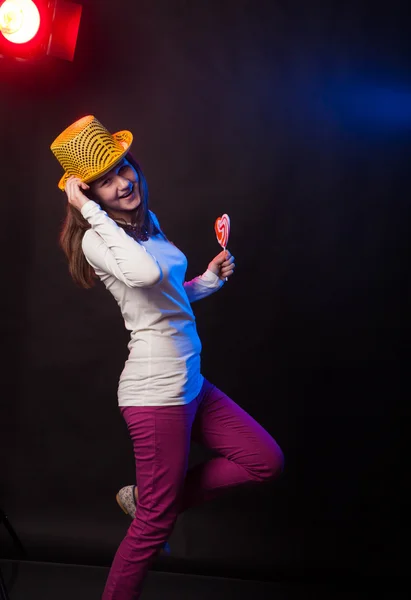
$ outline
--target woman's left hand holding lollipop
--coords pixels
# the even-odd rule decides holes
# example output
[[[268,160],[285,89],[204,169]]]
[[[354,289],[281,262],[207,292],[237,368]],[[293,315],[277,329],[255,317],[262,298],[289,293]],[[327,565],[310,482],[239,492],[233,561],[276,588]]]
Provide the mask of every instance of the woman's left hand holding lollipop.
[[[228,250],[223,250],[209,263],[208,268],[221,279],[226,281],[234,272],[235,267],[234,258]]]

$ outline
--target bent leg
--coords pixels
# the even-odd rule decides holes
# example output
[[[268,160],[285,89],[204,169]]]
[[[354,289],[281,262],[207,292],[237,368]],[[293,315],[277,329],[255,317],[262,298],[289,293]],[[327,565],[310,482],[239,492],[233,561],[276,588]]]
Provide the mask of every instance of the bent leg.
[[[206,381],[203,388],[199,406],[192,430],[192,439],[216,451],[221,455],[202,464],[197,465],[188,471],[184,488],[182,510],[216,497],[225,491],[236,486],[275,479],[283,470],[284,460],[283,453],[275,440],[262,426],[218,388]]]

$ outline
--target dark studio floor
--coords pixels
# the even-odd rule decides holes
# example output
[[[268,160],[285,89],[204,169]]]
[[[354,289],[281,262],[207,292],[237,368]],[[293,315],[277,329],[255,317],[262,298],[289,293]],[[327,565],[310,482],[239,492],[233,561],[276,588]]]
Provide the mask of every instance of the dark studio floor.
[[[142,598],[146,600],[157,600],[165,598],[169,600],[220,600],[248,598],[255,600],[282,599],[363,599],[377,596],[391,600],[408,598],[407,585],[403,588],[399,581],[379,580],[370,579],[368,583],[363,581],[349,583],[341,581],[308,583],[296,582],[264,582],[209,576],[203,576],[150,571]],[[9,592],[9,600],[96,600],[100,600],[108,569],[103,567],[70,565],[47,563],[0,560],[0,567]]]

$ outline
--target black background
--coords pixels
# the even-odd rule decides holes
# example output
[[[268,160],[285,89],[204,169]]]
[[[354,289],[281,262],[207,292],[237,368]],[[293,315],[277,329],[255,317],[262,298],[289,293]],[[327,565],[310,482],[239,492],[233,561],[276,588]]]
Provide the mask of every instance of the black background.
[[[213,228],[216,217],[227,211],[231,219],[230,249],[236,258],[236,274],[219,293],[194,305],[203,346],[203,373],[251,414],[274,436],[285,452],[285,472],[277,482],[255,489],[241,490],[181,515],[171,539],[172,556],[162,560],[162,566],[257,573],[341,571],[372,575],[405,574],[406,561],[400,545],[408,539],[405,431],[409,418],[406,360],[409,354],[410,160],[411,103],[410,48],[406,3],[338,2],[273,1],[85,0],[74,62],[52,59],[24,63],[0,58],[1,164],[1,311],[2,367],[0,501],[33,560],[109,565],[129,523],[114,501],[117,489],[134,481],[134,465],[128,434],[117,409],[116,386],[126,355],[128,337],[115,301],[100,285],[88,292],[74,287],[57,240],[65,210],[65,196],[55,187],[63,171],[48,148],[55,137],[78,117],[93,113],[111,132],[129,128],[134,134],[133,153],[140,160],[149,184],[151,205],[166,233],[189,258],[188,279],[202,272],[219,250]],[[12,557],[14,550],[4,530],[0,532],[1,556]],[[193,446],[191,463],[208,457],[206,450]]]

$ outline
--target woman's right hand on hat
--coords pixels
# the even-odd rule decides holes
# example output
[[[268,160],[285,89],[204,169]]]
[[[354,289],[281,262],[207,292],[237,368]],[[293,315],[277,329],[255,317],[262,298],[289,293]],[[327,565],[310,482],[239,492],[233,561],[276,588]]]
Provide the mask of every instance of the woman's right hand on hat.
[[[79,178],[74,176],[72,176],[67,179],[65,186],[65,190],[68,198],[69,203],[80,211],[84,204],[89,201],[89,198],[83,194],[82,189],[86,190],[91,188]]]

